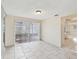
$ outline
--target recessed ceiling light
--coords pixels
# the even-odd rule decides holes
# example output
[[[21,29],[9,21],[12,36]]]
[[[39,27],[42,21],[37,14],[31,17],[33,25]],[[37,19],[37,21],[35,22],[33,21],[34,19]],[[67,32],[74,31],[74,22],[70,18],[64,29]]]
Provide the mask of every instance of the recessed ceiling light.
[[[39,10],[34,11],[37,13],[35,14],[41,14],[41,12],[43,11]]]

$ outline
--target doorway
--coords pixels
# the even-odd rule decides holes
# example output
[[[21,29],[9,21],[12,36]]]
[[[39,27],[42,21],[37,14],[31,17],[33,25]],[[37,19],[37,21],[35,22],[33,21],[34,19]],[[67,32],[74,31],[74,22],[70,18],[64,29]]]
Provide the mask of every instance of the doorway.
[[[67,48],[72,50],[75,51],[77,50],[77,21],[76,16],[64,16],[66,17],[62,17],[61,24],[61,33],[62,41],[61,39],[62,44],[61,44],[63,48]]]

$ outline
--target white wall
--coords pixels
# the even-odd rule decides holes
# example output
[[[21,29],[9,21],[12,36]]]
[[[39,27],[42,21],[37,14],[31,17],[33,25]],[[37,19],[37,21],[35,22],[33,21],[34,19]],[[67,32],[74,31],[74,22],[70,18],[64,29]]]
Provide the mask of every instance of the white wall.
[[[14,40],[15,42],[14,38],[15,40],[14,31],[14,17],[12,16],[6,16],[5,21],[5,46],[13,46],[14,44]]]
[[[51,18],[50,18],[46,20],[45,19],[42,23],[42,40],[47,42],[48,43],[55,45],[59,47],[61,47],[61,21],[59,17],[53,17]]]
[[[5,49],[3,39],[4,35],[3,37],[4,31],[4,27],[2,26],[4,26],[3,22],[4,24],[4,19],[6,15],[6,14],[2,6],[1,7],[1,59],[5,58],[4,57]]]

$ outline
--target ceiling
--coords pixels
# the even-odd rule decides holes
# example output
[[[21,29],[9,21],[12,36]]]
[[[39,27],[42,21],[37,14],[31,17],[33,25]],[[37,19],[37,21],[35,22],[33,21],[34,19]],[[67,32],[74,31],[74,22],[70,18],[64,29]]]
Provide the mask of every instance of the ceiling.
[[[76,10],[77,8],[76,3],[77,5],[76,0],[2,0],[2,4],[4,8],[4,9],[8,15],[12,15],[17,16],[26,17],[36,19],[45,19],[51,17],[52,17],[56,14],[58,14],[60,16],[72,14],[76,14]],[[35,11],[37,10],[41,10],[42,12],[43,13],[39,15],[38,13],[36,16]]]

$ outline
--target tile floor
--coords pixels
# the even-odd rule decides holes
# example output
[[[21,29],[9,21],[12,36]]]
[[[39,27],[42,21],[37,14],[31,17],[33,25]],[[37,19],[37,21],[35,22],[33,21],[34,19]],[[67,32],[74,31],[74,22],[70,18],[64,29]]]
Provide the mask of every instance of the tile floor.
[[[40,41],[34,41],[36,42],[24,43],[15,45],[15,47],[10,48],[6,48],[6,50],[5,54],[4,59],[70,59],[65,50],[65,49],[60,48],[53,46],[50,45],[44,42]],[[75,59],[75,58],[74,57],[74,59]]]

